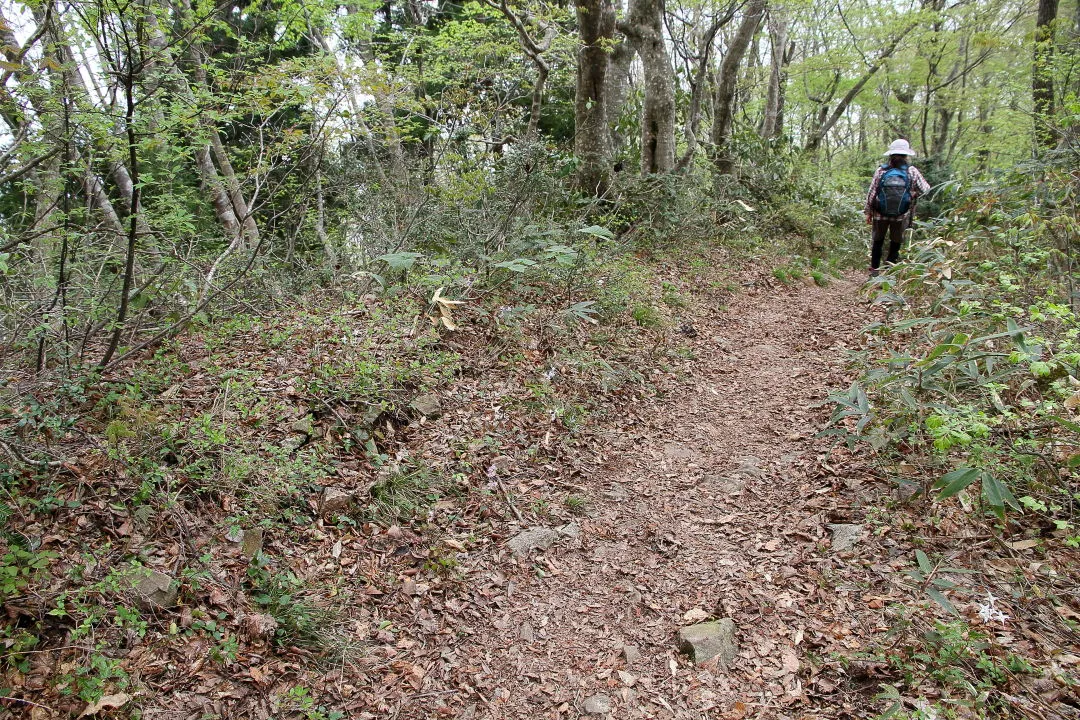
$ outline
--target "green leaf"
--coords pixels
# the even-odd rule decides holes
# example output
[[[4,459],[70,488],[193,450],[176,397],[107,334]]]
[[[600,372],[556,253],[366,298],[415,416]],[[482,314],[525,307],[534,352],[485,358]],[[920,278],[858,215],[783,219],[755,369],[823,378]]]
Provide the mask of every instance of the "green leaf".
[[[920,570],[927,575],[933,571],[933,566],[928,557],[922,550],[916,550],[915,553]]]
[[[532,267],[538,265],[535,261],[525,258],[518,258],[514,259],[493,264],[493,267],[499,268],[503,268],[515,273],[523,273]]]
[[[413,252],[399,252],[378,256],[378,260],[385,262],[391,269],[398,270],[407,270],[413,267],[417,261],[423,256],[419,253]]]
[[[1015,497],[1004,483],[991,474],[985,472],[981,474],[982,493],[984,498],[999,519],[1004,520],[1004,508],[1006,504],[1015,509],[1019,510],[1021,506]]]
[[[1023,328],[1020,328],[1014,319],[1008,317],[1007,324],[1008,332],[1014,342],[1025,354],[1029,353],[1023,334]]]
[[[955,616],[959,616],[958,612],[951,602],[939,591],[933,588],[927,588],[926,591],[927,595],[936,602],[949,613]]]
[[[549,246],[544,249],[544,254],[548,259],[552,259],[559,265],[566,267],[573,265],[579,255],[577,251],[565,245],[557,244]]]
[[[967,467],[963,467],[943,475],[935,484],[935,488],[942,488],[938,499],[946,499],[955,495],[972,483],[979,477],[979,470]]]
[[[611,231],[601,226],[596,225],[592,225],[581,229],[578,232],[601,239],[608,240],[612,240],[616,237]]]
[[[593,316],[598,312],[595,308],[595,301],[582,301],[570,306],[566,311],[569,315],[583,321],[593,324],[598,324],[598,320]]]

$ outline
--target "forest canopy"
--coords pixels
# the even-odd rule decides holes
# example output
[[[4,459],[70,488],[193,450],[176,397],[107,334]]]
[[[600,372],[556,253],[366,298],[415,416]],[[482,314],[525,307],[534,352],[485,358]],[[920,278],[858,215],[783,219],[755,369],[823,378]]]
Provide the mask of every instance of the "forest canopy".
[[[862,177],[891,138],[910,137],[934,183],[1010,167],[1036,150],[1070,140],[1080,77],[1075,68],[1078,14],[1075,2],[876,2],[683,2],[584,0],[576,4],[537,2],[156,2],[6,2],[0,10],[3,51],[2,247],[4,260],[5,345],[29,348],[34,364],[107,364],[139,334],[183,324],[255,268],[323,265],[330,273],[370,269],[371,259],[435,242],[479,259],[466,227],[456,226],[445,209],[475,204],[479,196],[545,173],[553,193],[615,198],[618,178],[676,173],[722,194],[726,175],[764,195],[792,182],[800,166],[839,178]]]

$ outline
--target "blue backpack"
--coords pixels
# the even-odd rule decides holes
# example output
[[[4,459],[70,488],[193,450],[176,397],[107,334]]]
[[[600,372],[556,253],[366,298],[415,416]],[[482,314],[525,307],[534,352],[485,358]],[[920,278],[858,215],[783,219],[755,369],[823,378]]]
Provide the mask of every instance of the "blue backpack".
[[[876,202],[878,212],[887,217],[899,217],[907,213],[910,208],[912,199],[911,192],[911,182],[908,172],[908,165],[897,167],[891,167],[882,175],[878,188]]]

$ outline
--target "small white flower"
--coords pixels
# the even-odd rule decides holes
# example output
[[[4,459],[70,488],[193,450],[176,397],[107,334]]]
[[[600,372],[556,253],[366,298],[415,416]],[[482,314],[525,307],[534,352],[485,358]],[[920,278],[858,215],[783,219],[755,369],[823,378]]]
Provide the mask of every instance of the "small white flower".
[[[554,378],[557,373],[555,367],[551,366],[546,372],[542,373],[542,377],[546,380],[550,381]]]
[[[979,617],[984,623],[999,622],[1004,626],[1011,617],[996,607],[996,603],[999,598],[988,592],[986,602],[977,604],[977,609]]]

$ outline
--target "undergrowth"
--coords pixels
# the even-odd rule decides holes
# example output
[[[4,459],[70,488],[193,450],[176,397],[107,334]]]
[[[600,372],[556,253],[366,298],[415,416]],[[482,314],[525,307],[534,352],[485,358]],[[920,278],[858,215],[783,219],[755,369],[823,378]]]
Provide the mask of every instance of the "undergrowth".
[[[229,673],[253,653],[302,652],[323,658],[348,657],[358,651],[343,618],[372,597],[396,592],[403,572],[416,587],[463,581],[458,554],[511,517],[521,522],[567,522],[592,510],[586,498],[527,480],[580,453],[598,423],[658,390],[658,377],[675,376],[691,356],[692,318],[702,301],[718,308],[740,285],[726,262],[744,262],[772,239],[771,253],[784,253],[771,205],[785,200],[733,185],[718,197],[673,177],[628,182],[618,203],[553,208],[538,194],[512,199],[499,184],[470,188],[474,212],[455,227],[450,196],[425,219],[430,232],[389,253],[350,258],[354,271],[294,298],[278,292],[208,309],[194,318],[190,331],[147,350],[138,363],[103,375],[72,371],[13,378],[0,419],[5,497],[1,498],[0,596],[10,617],[0,628],[6,672],[4,696],[17,696],[29,683],[75,715],[105,697],[147,693],[129,651],[153,647],[181,673],[191,647],[217,672]],[[823,285],[836,271],[815,249],[833,241],[817,210],[804,209],[806,235],[791,241],[796,251],[775,260]],[[132,568],[153,569],[172,581],[179,594],[164,607],[147,607],[122,580]],[[324,711],[302,684],[279,701],[310,718]],[[348,495],[348,506],[324,513],[320,505],[329,488]],[[270,617],[268,636],[246,634],[243,618]],[[389,633],[393,621],[373,615],[374,633]],[[441,398],[443,408],[420,410],[424,396]],[[384,538],[393,543],[388,555],[377,545]]]
[[[848,390],[832,397],[837,407],[824,434],[862,454],[907,502],[916,502],[928,552],[937,527],[966,523],[998,541],[1000,553],[1035,552],[1037,573],[947,566],[918,549],[918,564],[907,571],[913,592],[924,594],[948,620],[922,621],[917,632],[904,614],[892,624],[898,639],[871,652],[895,677],[878,698],[889,717],[1028,717],[1014,706],[1019,676],[1026,673],[1070,687],[1077,679],[1037,654],[1039,660],[1009,651],[1011,622],[1038,622],[1059,645],[1077,633],[1068,608],[1073,604],[1060,580],[1075,570],[1069,554],[1080,546],[1080,339],[1075,253],[1078,247],[1077,190],[1069,157],[1036,161],[987,182],[952,186],[945,215],[922,223],[912,257],[870,282],[869,293],[880,319],[865,328],[866,343],[852,358],[858,377]],[[1008,587],[1007,604],[1025,617],[1011,618],[996,606],[993,592],[980,604],[979,587]],[[978,628],[963,622],[964,614],[982,619]],[[922,618],[934,617],[933,608],[921,608]]]

